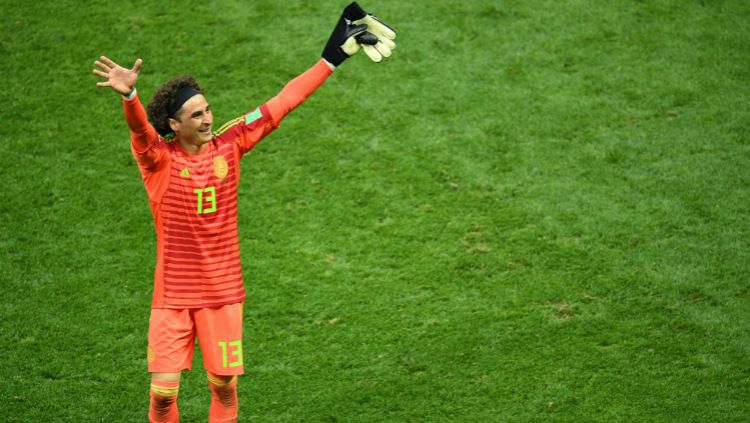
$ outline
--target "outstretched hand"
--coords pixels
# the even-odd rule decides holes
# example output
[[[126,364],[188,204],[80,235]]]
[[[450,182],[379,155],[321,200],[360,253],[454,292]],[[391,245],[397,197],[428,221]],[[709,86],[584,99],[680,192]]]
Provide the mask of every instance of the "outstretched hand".
[[[128,95],[134,87],[137,80],[142,61],[141,59],[137,59],[134,64],[132,69],[126,69],[117,64],[105,56],[101,56],[94,64],[99,68],[92,70],[94,74],[107,79],[107,81],[101,82],[97,82],[96,86],[103,87],[110,87],[117,92],[123,95]]]

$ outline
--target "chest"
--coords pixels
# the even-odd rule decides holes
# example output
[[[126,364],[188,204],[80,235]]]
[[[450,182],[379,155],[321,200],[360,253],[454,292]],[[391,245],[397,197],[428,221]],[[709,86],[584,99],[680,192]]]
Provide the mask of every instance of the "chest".
[[[209,217],[236,203],[236,196],[239,174],[235,156],[231,147],[218,147],[213,146],[210,150],[198,156],[190,156],[180,151],[173,152],[169,178],[168,194],[165,198],[165,205],[181,209],[187,214]]]

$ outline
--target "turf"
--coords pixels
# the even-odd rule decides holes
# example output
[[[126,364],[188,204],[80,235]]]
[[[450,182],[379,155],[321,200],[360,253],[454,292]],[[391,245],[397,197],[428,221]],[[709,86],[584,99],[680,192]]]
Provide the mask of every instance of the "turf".
[[[399,30],[394,56],[377,66],[361,55],[351,59],[243,161],[239,211],[244,273],[249,294],[245,309],[246,375],[240,379],[241,422],[536,422],[709,422],[750,420],[750,322],[750,114],[748,110],[750,71],[750,4],[741,0],[515,1],[451,1],[363,2]],[[317,59],[344,2],[219,2],[4,2],[1,28],[0,153],[5,161],[0,174],[0,283],[5,299],[0,307],[0,415],[7,422],[144,421],[148,400],[145,349],[155,251],[148,201],[128,147],[128,134],[117,95],[96,88],[92,62],[102,53],[125,65],[144,58],[138,89],[145,101],[169,77],[191,72],[204,85],[219,124],[264,102]],[[181,384],[180,406],[183,422],[205,421],[209,396],[199,355]]]

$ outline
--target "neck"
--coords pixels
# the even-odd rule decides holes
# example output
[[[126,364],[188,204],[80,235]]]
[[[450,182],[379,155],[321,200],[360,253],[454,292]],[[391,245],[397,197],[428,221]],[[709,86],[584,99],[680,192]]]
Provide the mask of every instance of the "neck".
[[[198,144],[182,140],[178,138],[177,140],[176,140],[179,144],[187,153],[192,154],[198,154],[202,152],[206,147],[206,143]]]

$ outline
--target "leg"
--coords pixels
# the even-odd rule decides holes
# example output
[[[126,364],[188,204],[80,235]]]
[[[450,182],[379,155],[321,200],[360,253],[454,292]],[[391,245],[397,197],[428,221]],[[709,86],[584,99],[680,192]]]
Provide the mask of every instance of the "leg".
[[[177,373],[152,373],[150,392],[149,418],[149,422],[155,423],[159,422],[168,423],[179,423],[179,413],[177,403],[177,399],[179,390],[180,372]]]
[[[196,310],[194,314],[197,333],[199,339],[212,396],[209,417],[209,423],[232,423],[237,421],[238,415],[237,384],[236,376],[244,373],[242,342],[242,304],[238,303],[219,307]]]
[[[152,309],[149,328],[147,361],[148,369],[151,374],[150,399],[148,415],[150,422],[158,422],[175,423],[179,422],[179,413],[177,404],[181,371],[190,369],[194,348],[194,325],[189,310]]]
[[[212,396],[209,414],[209,423],[233,423],[237,422],[238,414],[237,384],[237,376],[222,376],[213,374],[209,372],[207,374],[209,387],[211,391]]]

